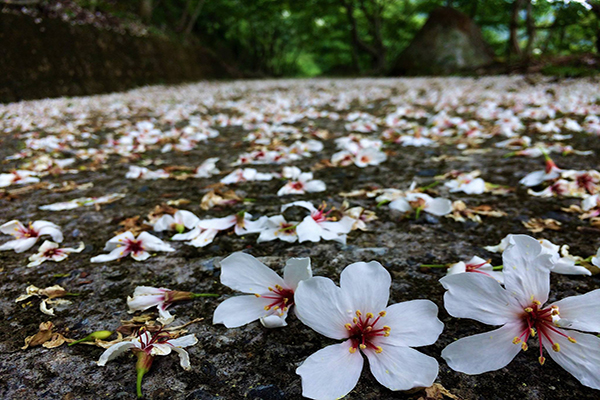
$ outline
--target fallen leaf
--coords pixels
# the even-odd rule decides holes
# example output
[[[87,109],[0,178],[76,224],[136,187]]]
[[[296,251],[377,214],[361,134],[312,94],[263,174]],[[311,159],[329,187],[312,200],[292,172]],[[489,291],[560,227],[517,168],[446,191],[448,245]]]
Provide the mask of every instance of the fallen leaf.
[[[553,219],[532,218],[528,221],[522,221],[523,225],[532,233],[538,233],[543,231],[546,229],[553,230],[557,231],[561,229],[562,223]]]

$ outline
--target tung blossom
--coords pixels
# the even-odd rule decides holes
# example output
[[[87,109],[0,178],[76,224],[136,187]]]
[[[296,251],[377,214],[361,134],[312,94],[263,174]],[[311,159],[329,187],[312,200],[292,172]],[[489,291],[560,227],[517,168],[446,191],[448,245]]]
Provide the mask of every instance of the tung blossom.
[[[111,261],[125,257],[130,254],[134,260],[139,261],[145,260],[151,256],[149,251],[160,251],[171,252],[176,250],[164,242],[160,239],[146,232],[141,232],[136,238],[129,230],[114,237],[107,242],[104,251],[108,251],[111,253],[93,257],[89,262],[97,263]]]
[[[443,299],[448,313],[457,318],[471,318],[483,323],[502,326],[496,330],[460,339],[447,346],[442,352],[442,356],[453,370],[469,374],[478,374],[503,368],[522,350],[528,350],[528,340],[537,336],[539,343],[539,362],[543,365],[545,361],[543,347],[554,361],[578,379],[582,384],[600,390],[600,377],[597,372],[600,368],[600,337],[579,332],[600,332],[600,320],[598,310],[600,306],[600,290],[595,290],[586,294],[567,298],[547,305],[550,286],[550,273],[551,255],[544,253],[538,241],[525,235],[512,235],[512,242],[503,253],[504,275],[504,288],[497,282],[479,274],[460,274],[443,277],[440,281],[447,291]]]
[[[389,205],[390,208],[403,212],[411,212],[414,210],[419,215],[422,210],[433,215],[442,216],[452,213],[452,203],[449,199],[441,198],[434,198],[424,193],[413,192],[405,193],[405,197],[399,197],[392,201]]]
[[[28,250],[35,245],[39,237],[46,235],[50,235],[55,242],[61,243],[63,240],[63,235],[59,226],[51,222],[43,220],[39,220],[31,223],[26,227],[20,222],[16,220],[12,220],[0,226],[0,232],[14,236],[15,239],[5,243],[0,246],[0,251],[13,250],[17,253],[20,253]]]
[[[477,273],[485,275],[491,277],[495,279],[502,284],[504,280],[502,272],[498,271],[494,271],[493,266],[491,265],[489,260],[485,260],[477,256],[473,256],[469,261],[465,262],[461,261],[457,263],[453,264],[448,268],[447,275],[451,275],[468,272],[473,273]]]
[[[300,282],[295,296],[297,317],[305,324],[324,336],[344,342],[325,347],[307,358],[296,371],[302,378],[303,396],[314,399],[327,400],[339,399],[349,393],[357,383],[364,365],[363,355],[367,357],[372,374],[383,385],[392,390],[406,390],[416,387],[430,387],[438,375],[438,364],[436,360],[411,348],[433,344],[443,330],[443,325],[437,317],[438,307],[429,300],[414,300],[388,306],[391,276],[377,261],[368,263],[360,262],[349,265],[343,270],[340,277],[340,288],[326,277],[317,277]]]
[[[535,171],[530,173],[520,180],[519,183],[525,186],[530,187],[536,186],[546,181],[551,181],[556,179],[560,177],[562,170],[556,166],[556,165],[553,161],[548,155],[544,153],[546,159],[546,163],[545,170]]]
[[[300,282],[313,276],[309,258],[293,258],[288,260],[284,269],[283,278],[258,260],[250,255],[240,252],[232,254],[221,262],[221,283],[233,289],[251,295],[236,296],[223,301],[216,309],[213,318],[213,324],[221,323],[230,328],[238,327],[259,319],[263,326],[270,328],[286,326],[286,319],[289,311],[295,303],[294,294]]]
[[[59,244],[51,241],[46,240],[40,247],[37,253],[29,257],[30,263],[26,265],[29,267],[37,266],[46,261],[50,261],[59,262],[67,258],[70,253],[80,253],[85,247],[84,243],[80,242],[77,248],[59,248]]]
[[[143,397],[141,389],[142,378],[150,369],[155,356],[160,355],[167,355],[174,351],[178,353],[181,367],[185,370],[191,369],[189,354],[183,348],[195,345],[198,341],[194,334],[184,336],[174,339],[171,338],[169,332],[161,331],[151,334],[146,330],[142,330],[132,339],[114,344],[104,351],[97,363],[98,366],[105,366],[107,362],[115,359],[131,349],[138,359],[136,366],[137,374],[137,394],[138,398]]]
[[[344,215],[338,222],[327,216],[332,210],[325,212],[323,207],[317,209],[310,203],[306,201],[297,201],[283,205],[281,211],[283,212],[290,207],[295,206],[303,207],[309,211],[310,215],[305,217],[301,223],[295,228],[300,242],[310,241],[317,242],[321,240],[333,240],[345,244],[347,235],[352,229],[355,223],[354,219]]]
[[[153,228],[155,232],[161,232],[167,230],[174,230],[181,233],[186,229],[193,229],[197,224],[201,220],[195,215],[191,211],[182,210],[178,210],[172,216],[168,214],[163,215],[154,223]]]
[[[321,192],[326,190],[326,184],[320,180],[314,180],[312,172],[303,173],[298,167],[285,167],[282,176],[291,180],[277,192],[278,197],[290,194],[303,194],[307,192],[311,193],[314,192]]]
[[[480,173],[479,171],[474,171],[470,173],[463,173],[457,176],[456,179],[445,182],[445,186],[449,188],[451,193],[458,192],[462,191],[467,194],[481,194],[485,192],[486,188],[485,181],[481,178],[478,177]]]
[[[292,243],[298,240],[297,228],[298,224],[297,222],[288,222],[282,215],[270,216],[265,220],[265,224],[257,240],[258,243],[279,239],[288,243]]]
[[[0,174],[0,187],[6,187],[15,184],[20,184],[35,183],[40,182],[40,178],[36,177],[36,173],[30,171],[24,170],[17,170],[10,173],[4,173]]]

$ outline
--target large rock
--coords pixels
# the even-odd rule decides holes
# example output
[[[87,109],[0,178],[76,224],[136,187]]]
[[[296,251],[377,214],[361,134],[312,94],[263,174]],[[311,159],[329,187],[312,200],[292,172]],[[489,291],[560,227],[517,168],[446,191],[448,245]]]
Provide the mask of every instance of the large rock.
[[[449,7],[439,7],[432,12],[425,24],[415,37],[412,43],[402,52],[392,70],[392,75],[443,75],[461,72],[467,72],[493,63],[492,53],[482,36],[479,27],[465,14]]]

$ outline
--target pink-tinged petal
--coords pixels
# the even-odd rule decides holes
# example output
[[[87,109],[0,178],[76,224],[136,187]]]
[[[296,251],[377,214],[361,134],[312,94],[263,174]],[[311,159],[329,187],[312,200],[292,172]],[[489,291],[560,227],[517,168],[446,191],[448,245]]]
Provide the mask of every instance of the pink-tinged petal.
[[[309,356],[295,372],[302,377],[302,395],[308,398],[322,400],[334,400],[342,398],[350,392],[356,385],[360,377],[364,362],[362,357],[359,352],[351,353],[349,352],[350,345],[348,340],[347,342],[328,346]]]
[[[246,293],[256,293],[261,294],[269,292],[269,287],[274,288],[277,284],[283,287],[287,286],[282,278],[274,271],[252,256],[241,252],[237,252],[232,254],[220,262],[221,268],[221,283],[235,290]]]
[[[369,312],[375,314],[386,309],[389,298],[389,291],[391,284],[391,277],[389,273],[379,262],[373,261],[368,263],[362,262],[354,263],[346,267],[342,272],[340,276],[340,286],[343,293],[350,302],[352,308],[352,312],[359,310],[364,314]]]
[[[344,339],[348,337],[348,331],[345,327],[346,324],[351,322],[355,312],[349,304],[342,290],[337,286],[330,279],[322,277],[314,277],[300,282],[294,295],[295,309],[296,315],[303,323],[319,333],[325,336],[335,339]]]
[[[475,335],[463,338],[450,344],[443,350],[441,354],[451,368],[456,371],[471,375],[497,370],[509,364],[521,350],[521,344],[513,344],[514,337],[518,337],[525,328],[521,321],[513,323],[509,323],[496,330]]]
[[[171,226],[175,223],[175,219],[170,215],[166,214],[162,216],[154,223],[153,230],[156,232],[160,232],[168,230],[171,230]]]
[[[552,304],[559,307],[560,318],[563,318],[569,322],[569,328],[590,332],[600,332],[600,289],[595,290],[582,295],[568,297]]]
[[[183,224],[186,228],[191,229],[195,227],[201,221],[196,215],[189,211],[185,210],[178,210],[174,216],[174,220],[178,222]]]
[[[518,319],[523,310],[516,301],[496,280],[482,274],[472,273],[449,275],[439,280],[447,291],[444,295],[444,305],[449,314],[455,317],[473,319],[489,325],[502,325],[508,322]]]
[[[164,295],[165,293],[170,291],[169,289],[165,288],[158,288],[146,286],[137,286],[134,291],[133,296],[134,297],[138,296],[153,295]]]
[[[127,297],[127,303],[130,312],[138,311],[142,311],[154,306],[158,306],[164,302],[164,294],[142,295],[135,295],[134,293],[134,297]]]
[[[503,253],[503,269],[505,286],[507,290],[517,298],[523,308],[530,305],[532,300],[536,300],[544,304],[547,300],[550,287],[550,268],[552,265],[550,254],[542,254],[542,245],[535,239],[526,235],[512,235],[511,240],[512,242]]]
[[[282,314],[277,313],[261,317],[260,320],[261,324],[265,327],[270,329],[277,328],[287,326],[286,317],[287,319],[288,312],[286,311]]]
[[[26,251],[30,249],[34,246],[37,241],[37,238],[34,237],[30,238],[18,239],[7,242],[0,246],[0,251],[9,250],[13,250],[17,253],[21,253]]]
[[[387,337],[382,337],[380,343],[388,345],[416,347],[430,345],[436,342],[445,325],[438,318],[438,307],[432,302],[428,300],[413,300],[399,303],[387,307],[385,317],[382,317],[380,323],[390,327],[390,335]]]
[[[150,253],[149,253],[145,251],[141,251],[137,252],[132,252],[131,255],[134,260],[139,261],[143,261],[151,257]]]
[[[132,232],[128,231],[114,237],[107,241],[104,251],[109,251],[114,250],[115,246],[120,245],[126,240],[132,240],[136,239]]]
[[[312,277],[311,261],[309,257],[305,258],[292,258],[288,259],[285,266],[284,271],[283,279],[287,287],[288,287],[294,290],[296,289],[300,281],[308,279]]]
[[[377,353],[372,349],[367,349],[363,351],[368,358],[371,371],[374,377],[384,386],[392,390],[408,390],[415,387],[428,387],[432,385],[438,374],[439,365],[435,359],[409,347],[385,345],[381,343],[382,352]]]
[[[25,228],[21,222],[17,220],[12,220],[0,226],[0,232],[10,235],[14,235],[16,231],[21,231],[25,230]]]
[[[95,263],[106,262],[115,260],[121,258],[126,257],[129,253],[127,250],[126,252],[124,247],[118,247],[114,249],[108,254],[100,255],[99,255],[90,259],[90,262]]]
[[[236,224],[237,219],[235,214],[230,216],[221,218],[216,218],[204,220],[200,220],[198,223],[198,227],[202,229],[213,229],[221,231],[222,230],[226,230],[232,227]]]
[[[253,295],[244,295],[230,298],[219,304],[214,313],[213,318],[213,324],[223,324],[228,328],[234,328],[239,327],[254,321],[266,315],[269,311],[265,311],[264,307],[269,305],[272,301],[261,297],[257,297]]]
[[[137,240],[141,241],[143,246],[145,250],[152,251],[160,251],[171,252],[176,250],[157,237],[149,233],[144,231],[138,235]]]
[[[584,385],[596,389],[600,389],[600,338],[594,335],[571,331],[561,330],[571,338],[575,339],[576,343],[571,343],[567,338],[553,332],[550,333],[552,340],[560,346],[560,350],[557,352],[552,349],[552,345],[546,340],[543,341],[544,347],[553,360],[576,378]]]
[[[133,343],[129,341],[120,342],[113,345],[104,351],[97,363],[98,366],[105,366],[107,362],[113,360],[129,350],[135,347]]]
[[[320,241],[323,229],[316,222],[311,216],[307,216],[297,227],[296,230],[300,243],[307,241],[316,242]]]

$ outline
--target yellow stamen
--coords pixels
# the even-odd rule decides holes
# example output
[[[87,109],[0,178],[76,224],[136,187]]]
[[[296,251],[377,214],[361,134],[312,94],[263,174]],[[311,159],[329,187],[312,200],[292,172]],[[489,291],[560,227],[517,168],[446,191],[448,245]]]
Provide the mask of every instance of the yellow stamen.
[[[283,312],[287,312],[288,311],[288,307],[283,307],[282,310]]]
[[[535,329],[534,328],[530,328],[530,333],[531,337],[535,337],[536,333]]]
[[[552,349],[556,352],[559,352],[560,351],[560,347],[559,343],[555,343],[552,345]]]
[[[388,326],[386,325],[382,327],[383,330],[387,332],[391,331],[391,328]]]
[[[273,310],[278,310],[279,308],[279,306],[275,306],[274,305]]]
[[[365,344],[361,344],[359,346],[361,350],[362,348],[362,350],[366,349],[367,346]]]
[[[528,307],[523,310],[528,313],[534,312],[532,311],[534,310],[530,307]]]
[[[366,314],[366,318],[373,318],[374,316],[373,314],[369,312],[369,313]]]
[[[273,288],[272,287],[268,287],[269,292],[270,291],[273,291]]]
[[[544,365],[545,361],[545,357],[542,356],[538,358],[539,361],[541,365]]]
[[[383,349],[379,346],[377,346],[375,351],[376,351],[377,354],[382,353]]]
[[[389,331],[387,331],[383,333],[384,338],[385,337],[389,337],[390,334]]]
[[[354,353],[355,353],[357,349],[354,347],[350,347],[349,350],[349,352],[353,354]]]
[[[360,310],[357,310],[355,314],[356,314],[357,317],[360,317],[362,314]]]
[[[280,290],[284,289],[279,285],[275,285],[275,288],[279,290]]]
[[[264,309],[266,311],[268,311],[272,308],[269,306],[265,306]]]
[[[515,337],[512,342],[513,344],[517,344],[521,342],[521,339],[519,337]]]
[[[256,297],[259,298],[262,296],[259,294],[255,294]]]
[[[539,306],[541,305],[541,302],[537,300],[534,300],[533,303]]]
[[[372,330],[372,326],[368,326],[364,331],[366,332],[370,332]]]
[[[382,311],[377,314],[381,317],[385,317],[387,313],[385,312],[387,311]]]
[[[572,343],[577,343],[577,342],[574,338],[570,337],[568,337],[568,340]]]
[[[351,329],[352,331],[352,325],[350,323],[346,323],[348,324],[345,324],[345,328],[350,331]]]
[[[287,304],[289,300],[287,297],[285,298],[283,298],[283,302]]]
[[[523,351],[527,351],[528,350],[528,346],[524,341],[521,345],[521,347]]]

